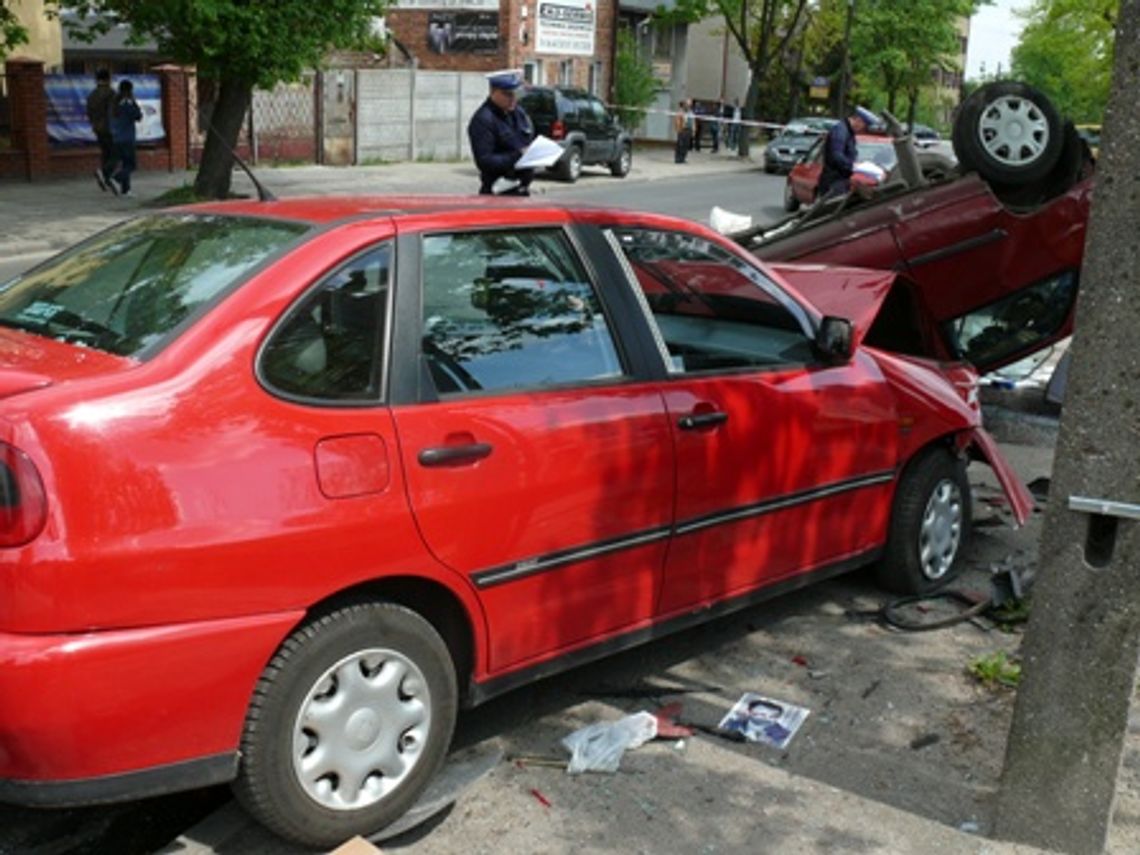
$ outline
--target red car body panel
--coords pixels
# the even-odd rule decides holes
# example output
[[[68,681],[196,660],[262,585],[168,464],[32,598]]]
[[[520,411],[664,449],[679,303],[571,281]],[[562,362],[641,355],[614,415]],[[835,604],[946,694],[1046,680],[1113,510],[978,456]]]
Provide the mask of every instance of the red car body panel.
[[[966,435],[1002,466],[951,370],[863,347],[847,364],[699,376],[627,377],[565,389],[359,406],[315,406],[271,394],[257,377],[258,351],[295,300],[338,265],[379,242],[398,242],[434,230],[636,225],[693,234],[748,259],[733,243],[702,228],[668,217],[455,199],[384,199],[220,203],[187,210],[305,220],[316,228],[235,288],[152,357],[140,362],[5,329],[0,340],[0,438],[33,460],[49,497],[47,523],[31,543],[0,550],[0,784],[97,782],[186,761],[234,754],[255,682],[276,649],[315,607],[335,597],[380,590],[428,597],[427,611],[451,604],[464,625],[453,628],[470,661],[466,677],[476,689],[555,670],[572,651],[598,650],[674,619],[701,615],[785,579],[872,556],[885,540],[897,473],[922,445]],[[862,329],[881,295],[882,273],[837,273],[833,307],[851,313]],[[466,465],[426,468],[418,464],[422,449],[474,441],[489,443],[491,455]],[[729,414],[723,430],[679,430],[680,419],[716,409]],[[817,293],[826,281],[820,271],[789,267],[786,276]],[[419,273],[397,276],[396,294]],[[635,289],[634,282],[607,282],[604,287]]]
[[[829,315],[851,320],[856,347],[864,339],[897,277],[894,273],[866,269],[808,265],[772,264],[770,268],[809,300],[818,310]]]

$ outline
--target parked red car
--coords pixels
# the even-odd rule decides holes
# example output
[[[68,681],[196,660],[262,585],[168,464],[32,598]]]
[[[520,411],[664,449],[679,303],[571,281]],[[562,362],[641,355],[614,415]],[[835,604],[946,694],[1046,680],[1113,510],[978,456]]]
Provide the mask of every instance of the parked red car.
[[[223,202],[141,217],[100,234],[0,288],[0,474],[0,800],[37,806],[126,799],[229,781],[250,813],[285,838],[320,847],[385,827],[410,807],[445,758],[458,706],[873,561],[890,589],[924,592],[954,576],[970,522],[969,457],[990,462],[1022,522],[1032,502],[981,426],[972,369],[887,350],[864,341],[895,276],[881,271],[766,265],[710,230],[666,216],[463,199],[393,198]]]
[[[857,152],[856,168],[850,181],[855,185],[874,187],[881,183],[887,174],[897,163],[892,137],[874,134],[857,134],[856,138]],[[803,205],[809,205],[816,201],[823,164],[823,153],[827,137],[822,135],[798,164],[792,167],[785,180],[784,207],[789,212],[795,212]]]

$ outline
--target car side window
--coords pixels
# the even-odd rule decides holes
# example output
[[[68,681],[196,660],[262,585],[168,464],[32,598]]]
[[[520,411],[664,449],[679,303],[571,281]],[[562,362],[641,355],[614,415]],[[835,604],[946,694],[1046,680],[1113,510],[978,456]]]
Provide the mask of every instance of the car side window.
[[[440,396],[463,393],[535,389],[607,380],[623,376],[623,369],[600,300],[569,240],[560,229],[527,229],[427,235],[422,243],[423,320],[421,354]]]
[[[356,257],[328,276],[289,312],[264,346],[260,359],[261,376],[268,385],[292,396],[333,401],[375,400],[379,398],[388,301],[391,246],[386,244]]]
[[[706,239],[690,234],[642,229],[618,229],[613,232],[634,273],[667,354],[671,373],[693,373],[804,364],[814,361],[813,345],[803,311],[758,269]]]
[[[602,102],[595,98],[589,98],[589,105],[592,113],[596,121],[600,123],[605,123],[607,116],[607,112]]]

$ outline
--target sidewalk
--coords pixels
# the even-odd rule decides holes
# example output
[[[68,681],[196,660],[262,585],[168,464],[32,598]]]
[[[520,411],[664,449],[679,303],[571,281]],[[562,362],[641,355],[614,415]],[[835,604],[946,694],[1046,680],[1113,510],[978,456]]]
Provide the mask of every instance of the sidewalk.
[[[132,176],[134,198],[118,198],[99,190],[93,176],[64,178],[43,182],[0,181],[0,260],[58,251],[103,228],[145,209],[147,203],[168,191],[193,183],[195,171],[177,172],[139,172]],[[277,196],[352,194],[466,194],[478,191],[478,176],[472,161],[395,163],[372,166],[333,167],[321,166],[252,167],[259,180]],[[724,149],[718,153],[692,152],[685,165],[674,164],[672,147],[646,144],[635,148],[632,172],[623,180],[630,184],[686,175],[719,174],[760,169],[764,148],[755,145],[748,161]],[[571,196],[577,186],[539,175],[533,190],[549,196]],[[235,168],[232,189],[236,194],[256,195],[246,174]],[[587,167],[583,175],[608,174],[603,167]]]

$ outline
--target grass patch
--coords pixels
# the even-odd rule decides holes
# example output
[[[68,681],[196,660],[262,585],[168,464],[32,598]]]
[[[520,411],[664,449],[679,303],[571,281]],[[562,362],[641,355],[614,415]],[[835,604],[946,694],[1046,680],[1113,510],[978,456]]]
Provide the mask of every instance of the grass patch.
[[[179,187],[166,191],[153,199],[143,203],[143,207],[160,208],[179,206],[203,202],[217,201],[211,198],[199,196],[195,193],[193,183],[187,183]],[[231,192],[228,197],[232,199],[248,198],[247,194],[239,194]]]
[[[993,653],[981,655],[972,660],[967,667],[967,671],[979,682],[989,688],[1000,686],[1015,688],[1019,685],[1022,674],[1021,664],[1009,657],[1004,651],[998,651]]]

